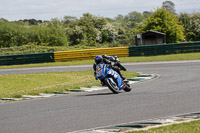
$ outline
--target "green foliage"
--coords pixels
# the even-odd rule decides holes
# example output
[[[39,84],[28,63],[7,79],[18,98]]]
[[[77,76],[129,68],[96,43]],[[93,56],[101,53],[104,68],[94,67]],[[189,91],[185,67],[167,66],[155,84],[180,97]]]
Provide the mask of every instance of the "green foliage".
[[[67,33],[70,39],[70,45],[75,45],[80,44],[92,46],[95,46],[98,41],[98,43],[107,42],[111,42],[114,34],[115,30],[112,26],[112,24],[108,23],[108,22],[105,18],[97,17],[94,16],[88,13],[82,15],[84,16],[82,17],[78,20],[75,22],[69,23],[69,20],[68,22]]]
[[[115,22],[113,22],[114,26],[117,27],[118,36],[116,36],[116,38],[115,43],[122,44],[125,46],[134,45],[135,43],[135,37],[134,37],[137,30],[142,28],[144,24],[145,16],[147,19],[150,14],[149,12],[145,12],[147,13],[144,15],[139,12],[134,11],[124,16],[123,15],[119,15],[115,18]]]
[[[151,30],[157,31],[161,32],[166,33],[166,39],[167,43],[180,42],[186,37],[186,40],[191,41],[200,41],[200,13],[186,14],[188,13],[182,13],[179,15],[175,15],[175,6],[173,2],[169,1],[165,1],[162,6],[162,9],[159,9],[154,12],[146,11],[142,13],[134,11],[131,12],[126,15],[118,15],[115,19],[100,17],[95,16],[89,13],[85,13],[82,17],[78,18],[71,16],[64,16],[62,20],[55,18],[49,21],[45,21],[32,19],[28,19],[11,22],[4,19],[0,19],[0,48],[18,46],[22,47],[31,44],[45,46],[66,46],[83,48],[88,47],[106,47],[125,46],[134,45],[135,39],[135,34],[145,32]]]
[[[177,17],[165,9],[158,9],[147,19],[144,28],[142,29],[143,33],[144,31],[148,31],[150,30],[162,32],[166,34],[166,42],[169,43],[179,42],[183,40],[184,38],[184,32],[183,34],[184,29],[181,25],[177,24],[179,23]]]
[[[80,26],[74,25],[72,25],[66,29],[68,30],[66,31],[69,37],[70,45],[73,46],[71,45],[76,45],[80,43],[83,38],[84,37],[82,28]]]
[[[33,25],[37,25],[43,22],[41,21],[43,20],[30,19],[25,19],[23,20],[19,20],[22,22],[29,23],[27,24]]]
[[[27,43],[29,38],[28,37],[29,31],[24,27],[22,27],[22,26],[15,23],[8,22],[4,20],[0,20],[0,48],[4,47],[19,46]]]
[[[186,40],[191,41],[199,41],[200,39],[200,13],[195,13],[191,14],[185,13],[181,13],[179,16],[179,20],[180,22],[183,26],[185,30]]]
[[[53,26],[48,27],[38,26],[32,26],[31,28],[31,32],[30,39],[31,37],[31,42],[35,42],[39,45],[56,46],[61,46],[68,45],[68,40],[64,30],[61,28],[60,28]]]
[[[57,46],[61,46],[68,45],[68,40],[64,29],[63,28],[58,26],[60,24],[57,24],[57,26],[52,26],[56,24],[49,25],[51,26],[38,26],[40,25],[34,26],[24,26],[20,24],[18,24],[14,22],[8,22],[4,20],[0,20],[0,46],[1,48],[5,47],[20,46],[25,45],[29,43],[36,43],[39,45]]]
[[[118,36],[118,32],[117,32],[112,24],[108,23],[105,25],[104,26],[101,31],[101,35],[102,37],[101,41],[104,42],[112,42],[115,37]]]
[[[144,19],[144,15],[138,12],[134,11],[132,12],[131,12],[127,15],[124,17],[124,19],[128,25],[129,29],[131,26],[132,28],[136,28],[138,24],[142,22]]]

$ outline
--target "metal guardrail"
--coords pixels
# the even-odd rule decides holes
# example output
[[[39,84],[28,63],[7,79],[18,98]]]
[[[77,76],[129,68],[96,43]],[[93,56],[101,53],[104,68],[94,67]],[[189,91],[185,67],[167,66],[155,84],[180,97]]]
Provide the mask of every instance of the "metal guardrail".
[[[170,54],[185,53],[196,52],[200,52],[200,42],[193,42],[189,43],[180,43],[164,44],[150,45],[134,46],[129,47],[129,56],[147,56],[164,55]]]
[[[139,46],[123,47],[107,48],[93,49],[83,50],[67,51],[63,51],[48,53],[28,54],[16,55],[12,55],[0,56],[0,65],[8,65],[27,64],[35,63],[54,62],[70,61],[77,60],[83,60],[92,59],[97,55],[107,54],[108,55],[117,55],[118,57],[139,56],[144,56],[163,55],[181,53],[200,52],[200,42],[192,42],[190,43],[185,43],[165,44],[151,45]]]
[[[82,50],[70,51],[66,51],[54,52],[54,58],[55,62],[67,61],[78,60],[83,60],[92,59],[97,55],[107,54],[108,55],[117,55],[119,57],[128,57],[129,55],[129,48],[127,47],[117,47],[113,48],[106,48],[94,49]]]
[[[54,54],[53,52],[51,53],[44,53],[32,54],[28,54],[14,55],[0,56],[0,65],[13,65],[24,64],[39,63],[50,62],[54,62]]]
[[[128,47],[117,47],[115,48],[110,48],[92,49],[84,50],[68,51],[64,51],[48,53],[29,54],[15,55],[0,56],[0,65],[10,65],[27,64],[36,63],[53,62],[69,61],[78,60],[83,60],[92,59],[97,55],[107,54],[110,55],[116,55],[120,57],[128,57],[129,55]]]

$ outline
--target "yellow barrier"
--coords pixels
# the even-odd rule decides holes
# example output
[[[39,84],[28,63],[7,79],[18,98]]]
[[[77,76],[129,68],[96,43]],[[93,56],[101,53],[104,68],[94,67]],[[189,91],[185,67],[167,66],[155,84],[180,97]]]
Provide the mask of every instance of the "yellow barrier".
[[[92,49],[84,50],[68,51],[64,51],[54,52],[54,58],[55,62],[69,61],[78,60],[83,60],[92,59],[97,55],[101,55],[105,54],[110,55],[117,55],[119,57],[128,57],[129,55],[129,47],[117,47],[113,48],[108,48]]]

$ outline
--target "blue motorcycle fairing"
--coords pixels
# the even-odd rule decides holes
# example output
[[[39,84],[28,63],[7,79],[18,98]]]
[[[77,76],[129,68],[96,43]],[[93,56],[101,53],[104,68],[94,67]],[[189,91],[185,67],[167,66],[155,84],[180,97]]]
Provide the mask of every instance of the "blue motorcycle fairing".
[[[107,68],[105,64],[100,64],[96,66],[96,77],[101,80],[106,76],[106,74]]]
[[[108,75],[110,75],[116,79],[118,85],[118,89],[121,90],[125,88],[125,85],[119,74],[112,69],[113,68],[109,68],[105,65],[107,64],[98,64],[96,67],[96,77],[101,80],[103,79]],[[114,83],[113,79],[112,78],[108,78],[110,81]]]

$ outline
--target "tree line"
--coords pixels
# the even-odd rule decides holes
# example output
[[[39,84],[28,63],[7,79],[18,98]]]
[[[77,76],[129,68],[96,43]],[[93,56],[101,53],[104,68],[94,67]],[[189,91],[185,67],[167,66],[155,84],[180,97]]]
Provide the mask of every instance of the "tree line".
[[[50,46],[68,46],[83,45],[90,46],[103,45],[109,43],[120,44],[125,46],[134,45],[134,35],[151,30],[162,32],[166,34],[167,43],[171,43],[180,42],[184,40],[191,41],[200,41],[200,14],[199,12],[188,14],[190,13],[184,13],[176,14],[174,8],[170,9],[164,8],[164,4],[163,7],[158,9],[153,12],[146,12],[148,11],[142,13],[134,11],[129,13],[126,15],[119,15],[113,19],[103,17],[95,16],[89,13],[82,14],[82,17],[78,18],[71,16],[64,16],[63,19],[57,19],[55,18],[50,21],[44,21],[40,20],[30,19],[15,21],[11,22],[5,19],[1,18],[0,21],[0,48],[6,47],[19,46],[30,44]]]

